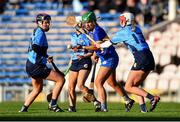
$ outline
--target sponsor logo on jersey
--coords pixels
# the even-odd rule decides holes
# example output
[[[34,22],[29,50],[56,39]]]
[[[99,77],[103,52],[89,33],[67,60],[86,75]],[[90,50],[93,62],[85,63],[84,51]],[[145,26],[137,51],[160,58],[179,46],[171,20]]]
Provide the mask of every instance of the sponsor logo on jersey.
[[[103,61],[102,65],[103,64],[107,64],[107,61]]]

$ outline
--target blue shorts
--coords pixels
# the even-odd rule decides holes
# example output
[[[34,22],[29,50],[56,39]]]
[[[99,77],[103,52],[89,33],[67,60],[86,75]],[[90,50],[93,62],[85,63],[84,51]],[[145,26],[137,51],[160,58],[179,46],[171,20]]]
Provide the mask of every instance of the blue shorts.
[[[84,58],[80,60],[76,59],[78,60],[72,60],[72,63],[70,69],[72,71],[76,71],[77,72],[82,69],[89,70],[91,70],[92,64],[91,58]]]
[[[113,56],[109,56],[104,58],[100,57],[101,59],[101,65],[100,66],[106,67],[114,69],[116,69],[117,66],[119,61],[119,58],[117,53],[116,52]]]
[[[155,66],[155,63],[154,58],[151,51],[149,50],[145,50],[143,51],[139,51],[133,54],[135,59],[135,61],[131,69],[132,70],[138,70],[149,71],[154,70]]]
[[[29,76],[33,78],[39,78],[46,79],[49,75],[51,71],[52,70],[45,65],[39,64],[34,64],[32,63],[28,60],[27,59],[26,66],[26,71],[28,75]]]

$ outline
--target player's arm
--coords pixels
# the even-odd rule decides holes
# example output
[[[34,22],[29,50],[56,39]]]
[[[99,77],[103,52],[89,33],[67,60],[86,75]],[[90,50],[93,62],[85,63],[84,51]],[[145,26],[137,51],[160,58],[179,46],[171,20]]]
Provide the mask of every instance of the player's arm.
[[[96,47],[99,48],[107,48],[111,46],[112,45],[114,44],[110,41],[106,41],[100,44],[96,44]]]
[[[41,56],[48,57],[47,52],[47,47],[43,46],[40,46],[36,44],[33,44],[32,46],[32,50],[34,50],[37,54]]]
[[[82,46],[83,49],[94,51],[98,50],[98,49],[95,45],[91,45],[89,46]]]
[[[111,45],[115,45],[115,44],[123,42],[126,35],[123,31],[120,31],[116,33],[114,37],[110,40],[109,38],[109,40],[104,42],[100,44],[96,44],[96,47],[99,48],[107,48],[111,46]]]
[[[47,52],[47,48],[49,47],[45,46],[42,46],[43,40],[44,40],[44,36],[42,32],[37,30],[35,33],[35,35],[32,45],[32,50],[34,51],[40,56],[48,57]]]

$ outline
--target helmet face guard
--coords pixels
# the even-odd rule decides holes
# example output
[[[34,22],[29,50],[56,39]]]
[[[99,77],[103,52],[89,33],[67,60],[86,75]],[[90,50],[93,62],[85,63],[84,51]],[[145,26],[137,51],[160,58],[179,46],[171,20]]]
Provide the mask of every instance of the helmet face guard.
[[[126,21],[126,17],[122,16],[120,16],[119,19],[121,23],[125,23]]]
[[[45,21],[43,20],[51,21],[51,16],[47,14],[43,13],[39,14],[36,16],[36,23],[38,23],[38,21]]]

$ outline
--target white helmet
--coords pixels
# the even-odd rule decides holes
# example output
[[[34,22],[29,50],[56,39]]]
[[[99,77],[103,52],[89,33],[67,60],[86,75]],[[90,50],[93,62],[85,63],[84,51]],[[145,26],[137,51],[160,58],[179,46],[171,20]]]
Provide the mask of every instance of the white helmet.
[[[121,14],[119,18],[121,22],[122,21],[126,21],[126,25],[129,25],[133,23],[131,22],[135,20],[135,19],[133,14],[128,12],[126,13]]]

